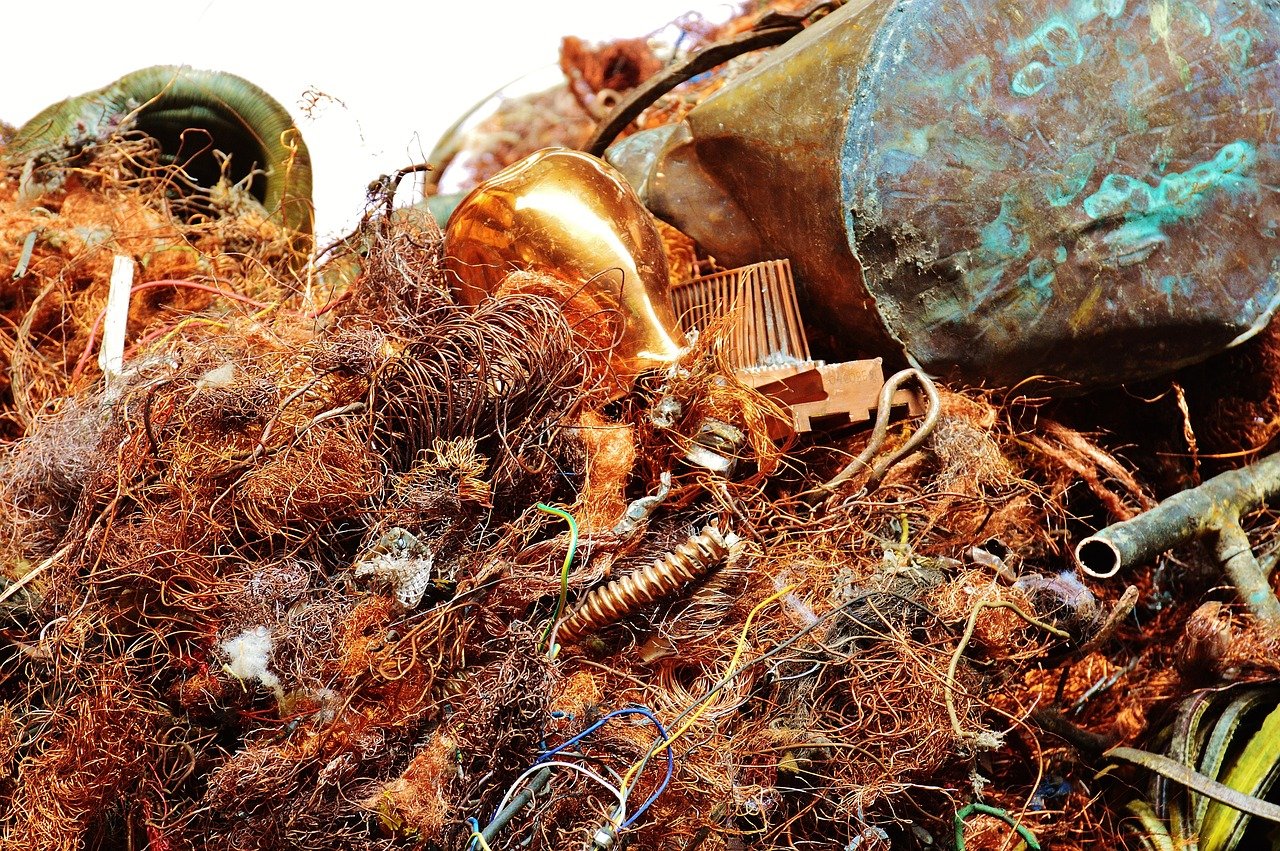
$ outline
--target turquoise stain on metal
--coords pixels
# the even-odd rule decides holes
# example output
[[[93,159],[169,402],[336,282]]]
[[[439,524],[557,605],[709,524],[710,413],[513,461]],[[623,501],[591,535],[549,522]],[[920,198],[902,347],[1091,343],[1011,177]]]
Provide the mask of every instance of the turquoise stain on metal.
[[[1052,63],[1060,67],[1069,67],[1080,63],[1084,57],[1084,47],[1074,22],[1063,16],[1053,16],[1038,28],[1027,38],[1010,43],[1004,52],[1006,58],[1030,54],[1041,48]]]
[[[965,64],[956,74],[958,81],[957,87],[959,96],[957,100],[973,115],[980,117],[988,105],[992,94],[992,69],[990,61],[986,56],[979,56]]]
[[[1159,289],[1164,293],[1170,310],[1174,309],[1176,302],[1193,296],[1195,291],[1194,282],[1178,275],[1164,275],[1159,282]]]
[[[901,177],[907,174],[921,155],[910,149],[905,148],[894,150],[887,150],[880,164],[880,177]]]
[[[1076,23],[1081,26],[1086,25],[1098,17],[1104,15],[1110,19],[1115,19],[1124,13],[1128,0],[1078,0],[1072,7],[1072,16]]]
[[[1002,290],[1002,283],[1009,266],[1009,262],[1000,262],[978,268],[966,273],[965,282],[970,291],[976,292],[973,302],[981,303]],[[952,299],[936,306],[927,318],[931,324],[935,324],[953,321],[970,309],[965,303]]]
[[[1077,0],[1066,15],[1052,16],[1028,37],[1011,43],[1004,51],[1006,59],[1042,50],[1053,65],[1059,68],[1072,67],[1085,60],[1086,47],[1080,31],[1101,16],[1114,20],[1124,13],[1128,0]],[[1039,60],[1033,60],[1022,67],[1013,77],[1010,86],[1012,92],[1024,98],[1040,92],[1054,78],[1054,71]]]
[[[1222,48],[1231,58],[1232,69],[1237,73],[1241,73],[1248,67],[1254,42],[1259,39],[1259,34],[1249,28],[1237,27],[1219,37],[1219,43]]]
[[[905,0],[892,5],[875,35],[843,139],[841,179],[849,246],[861,255],[868,286],[889,326],[920,362],[960,362],[995,372],[1011,363],[1037,363],[1048,373],[1073,376],[1114,374],[1114,356],[1129,350],[1117,342],[1129,333],[1151,348],[1150,362],[1174,366],[1194,358],[1192,339],[1241,339],[1261,327],[1277,305],[1280,246],[1268,212],[1277,205],[1260,186],[1280,184],[1280,149],[1267,136],[1280,74],[1269,59],[1280,54],[1280,25],[1266,0],[1029,0],[1020,6],[1026,18],[1012,19],[995,8]],[[921,22],[937,13],[954,22],[924,41],[915,37]],[[992,355],[972,345],[975,327],[991,329]],[[1070,371],[1091,356],[1097,371]],[[1099,285],[1105,297],[1088,296]]]
[[[1096,167],[1096,157],[1089,152],[1081,151],[1071,156],[1063,166],[1061,173],[1051,176],[1045,190],[1046,197],[1052,207],[1063,207],[1071,203],[1087,185],[1093,174]]]
[[[1171,146],[1166,142],[1163,141],[1155,147],[1156,149],[1152,156],[1154,166],[1159,173],[1163,174],[1168,172],[1172,159],[1175,153]]]
[[[1171,0],[1174,17],[1180,19],[1203,37],[1209,37],[1213,31],[1213,22],[1209,15],[1195,3],[1190,0]]]
[[[1125,175],[1110,174],[1105,177],[1099,190],[1084,200],[1082,205],[1089,218],[1094,221],[1121,216],[1145,214],[1152,205],[1153,191],[1151,187],[1139,180]]]
[[[1013,42],[1003,51],[1006,58],[1042,52],[1054,66],[1061,68],[1079,64],[1084,58],[1085,50],[1075,23],[1062,16],[1053,16],[1027,38]],[[1029,97],[1038,93],[1054,79],[1055,70],[1036,58],[1023,66],[1013,77],[1010,88],[1013,93],[1022,97]],[[1077,13],[1086,12],[1083,4],[1076,7]]]
[[[948,130],[940,130],[934,141],[943,145],[954,162],[961,167],[969,168],[975,171],[995,169],[1020,168],[1022,164],[1014,150],[1010,147],[1003,145],[997,140],[980,137],[962,138]]]
[[[1026,255],[1030,248],[1030,239],[1023,229],[1023,225],[1012,211],[1018,197],[1013,193],[1008,193],[1002,199],[1001,209],[997,218],[981,231],[981,244],[984,251],[993,258],[1000,260],[1018,259]]]
[[[842,7],[702,105],[656,149],[657,162],[636,171],[647,183],[655,211],[687,229],[710,249],[749,263],[781,251],[792,257],[806,308],[833,356],[880,354],[896,341],[921,366],[964,379],[1008,386],[1034,375],[1053,375],[1086,387],[1166,373],[1256,334],[1280,305],[1280,193],[1262,188],[1280,186],[1280,145],[1273,130],[1280,88],[1280,17],[1272,0],[860,0]],[[784,203],[775,203],[779,180],[797,188]],[[673,191],[689,177],[698,192]]]
[[[1040,41],[1053,63],[1061,67],[1078,65],[1084,58],[1084,47],[1075,26],[1064,19],[1056,19],[1045,25],[1039,34]]]
[[[1042,62],[1035,60],[1023,67],[1014,77],[1011,83],[1011,91],[1020,96],[1027,97],[1035,94],[1042,90],[1051,80],[1054,72]]]
[[[1162,228],[1200,214],[1212,194],[1219,189],[1233,195],[1257,191],[1257,182],[1246,176],[1253,168],[1257,159],[1256,147],[1242,140],[1224,146],[1212,160],[1195,166],[1183,174],[1169,173],[1154,187],[1126,175],[1108,175],[1097,192],[1085,199],[1081,206],[1092,221],[1123,218],[1125,223],[1102,239],[1109,257],[1118,267],[1144,261],[1169,240]]]
[[[1044,258],[1038,257],[1030,262],[1026,275],[1019,283],[1022,288],[1030,290],[1040,302],[1046,302],[1052,298],[1053,294],[1052,286],[1056,277],[1055,264]]]

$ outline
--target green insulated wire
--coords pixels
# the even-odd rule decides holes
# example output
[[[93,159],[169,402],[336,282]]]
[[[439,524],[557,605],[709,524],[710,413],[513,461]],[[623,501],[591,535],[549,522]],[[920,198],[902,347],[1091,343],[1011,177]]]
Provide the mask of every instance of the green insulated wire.
[[[559,516],[569,525],[570,540],[561,571],[561,589],[555,611],[542,636],[540,644],[546,645],[549,657],[554,658],[557,648],[550,645],[550,639],[556,625],[561,618],[567,599],[569,572],[578,547],[579,531],[575,518],[568,512],[563,509],[538,502],[536,508],[541,511]]]
[[[1005,810],[979,803],[971,803],[957,812],[955,816],[955,843],[956,851],[965,851],[964,828],[965,820],[975,813],[989,815],[1000,819],[1010,825],[1021,837],[1030,851],[1040,851],[1041,847],[1033,833],[1022,825]]]

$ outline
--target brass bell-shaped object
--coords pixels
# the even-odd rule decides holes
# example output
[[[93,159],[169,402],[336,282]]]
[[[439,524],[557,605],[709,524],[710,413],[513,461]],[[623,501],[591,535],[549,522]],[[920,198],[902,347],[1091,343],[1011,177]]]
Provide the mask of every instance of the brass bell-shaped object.
[[[554,148],[540,151],[512,165],[475,188],[456,208],[446,226],[446,269],[459,300],[474,305],[496,291],[513,271],[533,272],[548,275],[580,288],[574,298],[588,298],[599,315],[615,315],[621,324],[609,363],[618,376],[633,377],[642,371],[674,362],[685,344],[671,300],[669,274],[663,244],[651,215],[621,175],[604,161],[581,152]]]

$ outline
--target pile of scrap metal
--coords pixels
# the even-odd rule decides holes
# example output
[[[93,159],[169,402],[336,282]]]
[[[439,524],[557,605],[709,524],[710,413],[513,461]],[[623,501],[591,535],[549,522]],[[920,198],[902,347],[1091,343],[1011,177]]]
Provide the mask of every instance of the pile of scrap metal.
[[[286,112],[264,92],[231,75],[153,67],[47,109],[0,148],[0,506],[0,836],[5,847],[194,849],[799,848],[1261,848],[1280,819],[1280,624],[1272,501],[1280,491],[1280,337],[1267,326],[1277,303],[1278,151],[1270,118],[1280,85],[1280,21],[1262,0],[1038,0],[1028,3],[857,0],[775,8],[692,38],[686,52],[612,76],[575,40],[564,63],[577,104],[604,117],[584,148],[519,152],[458,196],[393,210],[398,174],[381,179],[357,233],[318,254],[312,244],[308,150]],[[600,55],[652,56],[634,41]]]

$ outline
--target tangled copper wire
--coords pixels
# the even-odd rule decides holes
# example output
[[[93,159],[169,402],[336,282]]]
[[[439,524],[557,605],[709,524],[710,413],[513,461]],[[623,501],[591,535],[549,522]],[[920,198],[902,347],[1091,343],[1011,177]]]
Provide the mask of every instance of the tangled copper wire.
[[[1140,508],[1151,498],[1148,475],[1110,453],[1123,437],[1082,433],[1037,408],[973,391],[942,393],[929,439],[918,420],[886,421],[873,437],[847,432],[779,444],[768,437],[776,406],[735,381],[709,331],[672,373],[648,377],[622,402],[601,403],[596,351],[553,287],[508,292],[473,311],[455,306],[441,278],[439,229],[412,214],[369,219],[361,254],[336,259],[343,282],[320,306],[306,301],[286,252],[252,221],[171,220],[147,175],[107,186],[126,150],[75,163],[66,192],[44,200],[75,222],[134,210],[150,229],[116,233],[109,245],[152,254],[156,275],[218,289],[163,285],[139,292],[132,374],[114,398],[96,380],[92,354],[106,255],[80,243],[37,240],[0,334],[0,401],[10,442],[0,452],[0,562],[0,846],[363,850],[467,847],[467,816],[484,821],[536,760],[614,711],[643,704],[665,724],[672,743],[672,781],[628,833],[635,847],[687,849],[936,846],[962,803],[981,796],[1067,848],[1120,847],[1117,785],[1097,780],[1088,736],[1130,741],[1148,735],[1181,692],[1229,677],[1275,677],[1276,639],[1223,608],[1196,608],[1213,579],[1149,570],[1134,578],[1146,603],[1100,648],[1078,642],[1084,617],[1053,597],[1065,541],[1082,522]],[[585,775],[563,773],[528,802],[502,839],[540,851],[589,841],[615,806],[608,789]],[[410,527],[442,581],[411,607],[357,577],[356,560],[388,527]],[[612,782],[654,753],[657,732],[632,718],[602,726],[565,755]],[[682,461],[691,431],[711,416],[745,432],[735,477],[712,475]],[[571,608],[555,636],[578,651],[552,658],[542,638],[554,624],[566,536],[531,507],[544,499],[591,520],[563,589]],[[818,507],[801,497],[857,458],[893,457],[913,451],[869,489]],[[625,505],[651,493],[666,473],[671,492],[633,536],[612,533]],[[21,245],[38,222],[11,199],[0,194],[10,244]],[[636,772],[632,805],[664,789],[660,755]],[[971,825],[969,844],[1005,842],[1002,821]],[[1104,610],[1119,591],[1094,584],[1087,593]],[[669,398],[685,413],[670,423],[653,414]],[[1047,709],[1067,719],[1052,732],[1036,718]],[[1049,633],[1010,609],[1034,610]],[[635,572],[590,591],[631,564]]]

